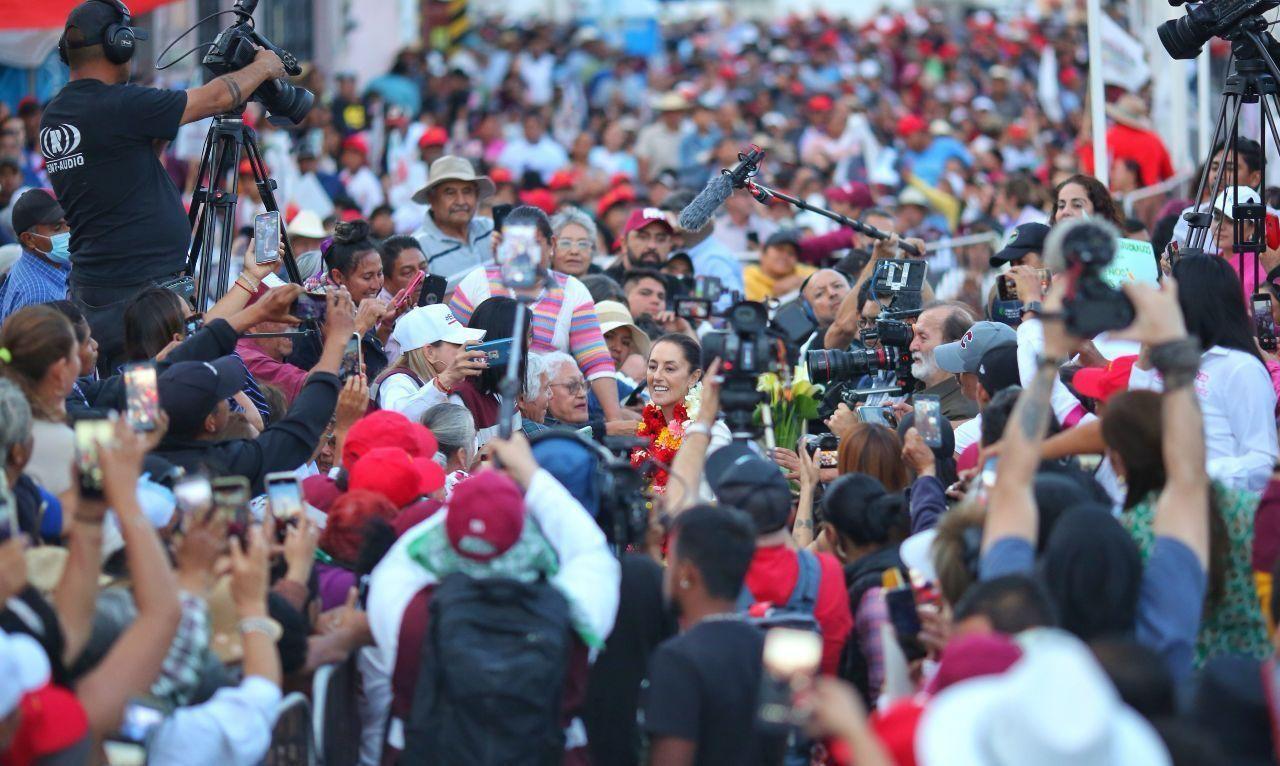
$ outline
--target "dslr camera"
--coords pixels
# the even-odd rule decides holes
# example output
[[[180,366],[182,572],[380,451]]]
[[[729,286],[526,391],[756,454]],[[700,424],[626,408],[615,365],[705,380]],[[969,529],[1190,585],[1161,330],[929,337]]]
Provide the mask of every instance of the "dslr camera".
[[[908,259],[887,259],[878,262],[872,277],[871,295],[882,308],[874,327],[860,332],[861,348],[817,350],[806,352],[806,362],[811,380],[822,383],[855,381],[863,376],[881,371],[891,371],[895,376],[894,388],[899,393],[914,389],[915,381],[911,374],[912,359],[909,347],[914,337],[914,330],[904,319],[918,315],[927,268],[925,262]],[[871,392],[849,391],[854,399]],[[878,348],[871,345],[878,341]]]
[[[1046,239],[1044,255],[1046,265],[1055,273],[1067,274],[1071,286],[1064,302],[1064,321],[1069,332],[1077,337],[1091,338],[1101,332],[1123,328],[1131,325],[1136,315],[1132,304],[1124,293],[1110,286],[1103,278],[1103,272],[1114,258],[1118,247],[1118,233],[1113,225],[1097,219],[1075,219],[1055,226]]]
[[[237,0],[230,10],[237,18],[231,25],[219,32],[202,61],[203,65],[217,76],[240,70],[251,64],[256,56],[255,46],[271,50],[280,58],[289,76],[301,75],[301,68],[296,58],[264,37],[256,30],[252,16],[259,0]],[[280,79],[264,81],[249,97],[259,102],[274,116],[285,119],[294,124],[299,124],[311,110],[315,100],[314,93]]]
[[[720,405],[725,414],[725,421],[735,438],[749,438],[755,435],[752,419],[756,405],[763,400],[763,396],[757,389],[757,380],[762,373],[781,371],[785,366],[785,350],[781,341],[769,328],[768,313],[764,303],[741,301],[728,308],[724,316],[729,329],[706,333],[702,339],[704,365],[720,358],[723,383],[721,388]]]

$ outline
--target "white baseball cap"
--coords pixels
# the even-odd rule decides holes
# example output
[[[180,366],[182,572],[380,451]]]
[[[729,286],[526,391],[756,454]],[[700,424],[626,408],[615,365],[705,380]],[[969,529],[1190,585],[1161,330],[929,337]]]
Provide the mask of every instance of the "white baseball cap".
[[[1213,208],[1219,212],[1226,218],[1235,219],[1233,213],[1235,204],[1255,205],[1261,203],[1261,198],[1254,188],[1237,186],[1232,188],[1227,188],[1218,194],[1214,201]]]
[[[445,304],[434,304],[428,306],[418,307],[403,315],[396,323],[391,336],[399,345],[402,352],[409,352],[440,341],[461,345],[483,339],[485,331],[466,327],[460,323]]]
[[[0,632],[0,678],[6,679],[0,686],[0,717],[6,717],[11,714],[25,694],[40,688],[49,682],[50,674],[50,663],[44,650],[38,642],[26,634]]]

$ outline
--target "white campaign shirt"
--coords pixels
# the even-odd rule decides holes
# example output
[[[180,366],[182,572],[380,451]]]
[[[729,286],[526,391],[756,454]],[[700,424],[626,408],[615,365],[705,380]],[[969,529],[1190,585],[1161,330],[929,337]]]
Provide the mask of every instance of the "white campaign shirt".
[[[962,423],[953,430],[955,446],[954,454],[957,458],[971,445],[978,442],[981,438],[982,416],[980,412],[973,418]]]
[[[1233,488],[1259,492],[1265,488],[1279,453],[1275,418],[1276,396],[1267,368],[1254,357],[1242,351],[1215,346],[1203,353],[1195,385],[1203,416],[1207,463],[1206,469],[1210,476]],[[1141,370],[1135,366],[1130,377],[1130,389],[1163,390],[1163,381],[1156,370]]]
[[[400,412],[414,422],[421,422],[422,415],[433,406],[447,401],[465,407],[465,402],[456,394],[445,394],[431,380],[419,387],[412,377],[402,373],[397,373],[387,377],[377,385],[376,399],[380,408]],[[500,433],[500,423],[490,427],[477,429],[475,448],[478,450]],[[518,411],[513,416],[513,431],[522,427],[522,420]]]

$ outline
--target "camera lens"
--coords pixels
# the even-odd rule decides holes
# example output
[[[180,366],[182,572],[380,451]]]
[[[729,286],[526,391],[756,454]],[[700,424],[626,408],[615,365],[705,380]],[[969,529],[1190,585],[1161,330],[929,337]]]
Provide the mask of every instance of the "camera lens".
[[[825,383],[836,380],[851,380],[859,376],[864,375],[881,366],[882,357],[877,349],[861,349],[852,351],[830,350],[807,351],[806,360],[810,379],[819,383]]]
[[[313,108],[315,98],[313,93],[303,88],[278,79],[265,81],[252,95],[262,103],[273,116],[284,118],[295,124],[299,124]]]
[[[1225,0],[1217,0],[1212,3],[1204,3],[1200,6],[1192,9],[1184,16],[1164,22],[1157,27],[1158,36],[1163,46],[1173,59],[1191,59],[1196,57],[1205,43],[1217,33],[1218,22],[1221,15],[1215,6],[1222,4]],[[1231,15],[1243,15],[1249,12],[1250,0],[1245,0],[1236,3],[1225,12]]]

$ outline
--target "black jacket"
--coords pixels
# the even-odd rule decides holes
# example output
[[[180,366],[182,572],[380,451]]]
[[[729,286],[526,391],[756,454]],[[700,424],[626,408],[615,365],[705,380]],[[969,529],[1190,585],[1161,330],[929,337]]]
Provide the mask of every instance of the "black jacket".
[[[255,439],[212,442],[167,436],[154,451],[155,455],[189,471],[204,469],[215,476],[243,476],[248,479],[255,494],[263,492],[263,479],[267,473],[293,470],[310,460],[334,413],[342,384],[336,374],[313,372],[284,417],[274,422]]]
[[[168,366],[181,361],[211,361],[234,352],[239,336],[226,320],[215,319],[198,330],[171,351],[164,360],[156,362],[157,374],[161,374]],[[88,409],[111,409],[123,412],[126,408],[126,394],[123,374],[117,374],[101,380],[82,378],[77,381],[77,388],[67,399],[67,412],[76,412]]]

